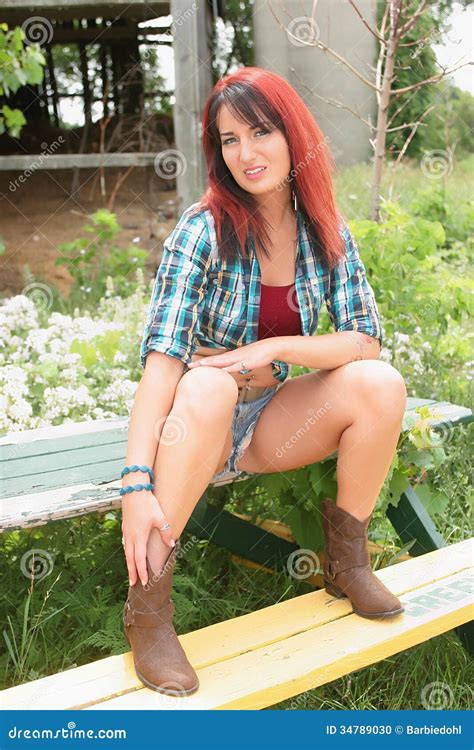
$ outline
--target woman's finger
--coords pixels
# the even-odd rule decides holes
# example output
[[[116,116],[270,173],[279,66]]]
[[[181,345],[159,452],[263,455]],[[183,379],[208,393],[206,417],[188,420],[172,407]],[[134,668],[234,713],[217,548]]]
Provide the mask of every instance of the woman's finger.
[[[137,573],[135,565],[134,551],[134,547],[133,543],[125,541],[124,548],[125,555],[129,581],[130,586],[135,585],[137,578]]]
[[[146,543],[142,540],[138,540],[135,546],[135,562],[137,569],[139,577],[143,586],[145,586],[148,581],[148,575],[146,561]]]
[[[170,547],[175,547],[175,542],[172,528],[163,529],[162,527],[169,523],[160,507],[155,514],[153,521],[153,526],[157,528],[160,532],[161,537],[166,545]]]

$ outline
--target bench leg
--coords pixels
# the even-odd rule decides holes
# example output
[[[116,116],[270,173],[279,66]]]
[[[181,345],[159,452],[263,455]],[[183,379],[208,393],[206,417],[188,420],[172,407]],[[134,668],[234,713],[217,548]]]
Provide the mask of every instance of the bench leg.
[[[205,492],[194,509],[185,530],[203,539],[208,539],[217,545],[251,561],[275,570],[286,569],[288,556],[299,548],[298,545],[281,538],[227,511],[207,503]]]
[[[436,528],[431,518],[413,488],[409,487],[401,496],[397,507],[390,503],[387,508],[386,514],[403,543],[407,543],[415,539],[415,542],[410,549],[410,555],[417,556],[439,549],[446,546],[446,542]],[[467,653],[474,658],[474,625],[472,621],[454,629]]]

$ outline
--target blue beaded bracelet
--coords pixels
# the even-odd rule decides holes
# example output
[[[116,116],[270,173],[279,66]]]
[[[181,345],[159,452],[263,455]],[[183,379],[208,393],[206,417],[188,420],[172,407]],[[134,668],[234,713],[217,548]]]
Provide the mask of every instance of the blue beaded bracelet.
[[[154,489],[154,485],[150,483],[146,484],[138,484],[134,486],[126,486],[120,489],[119,494],[121,495],[128,494],[134,491],[147,490],[151,491]]]
[[[129,473],[138,471],[150,474],[149,475],[151,483],[154,481],[154,473],[152,469],[144,465],[138,466],[140,465],[133,465],[129,467],[124,467],[121,473],[121,478]]]

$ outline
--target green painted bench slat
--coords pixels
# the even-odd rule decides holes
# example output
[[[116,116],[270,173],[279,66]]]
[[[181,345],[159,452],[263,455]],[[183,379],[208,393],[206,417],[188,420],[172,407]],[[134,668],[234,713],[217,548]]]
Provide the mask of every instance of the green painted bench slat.
[[[440,548],[446,544],[442,536],[437,530],[425,507],[412,487],[408,487],[402,494],[397,506],[389,503],[386,514],[405,545],[412,540],[417,540],[410,548],[410,555],[416,556]]]
[[[68,423],[62,425],[34,430],[27,430],[8,434],[0,437],[0,473],[5,470],[4,463],[18,458],[25,459],[46,454],[67,452],[89,447],[101,447],[106,444],[127,442],[127,436],[128,420],[121,418],[117,420],[102,420]]]
[[[298,545],[286,540],[227,511],[207,503],[206,492],[193,510],[186,526],[186,531],[197,536],[201,539],[208,539],[218,546],[223,547],[229,551],[261,565],[277,570],[286,569],[289,555],[299,549]]]
[[[117,480],[124,465],[124,457],[126,453],[126,442],[109,443],[99,447],[89,447],[63,453],[58,450],[50,455],[44,454],[26,459],[15,459],[10,461],[8,466],[2,467],[6,470],[1,476],[2,489],[0,493],[0,497],[7,497],[13,493],[17,495],[79,484],[89,481],[98,484]]]

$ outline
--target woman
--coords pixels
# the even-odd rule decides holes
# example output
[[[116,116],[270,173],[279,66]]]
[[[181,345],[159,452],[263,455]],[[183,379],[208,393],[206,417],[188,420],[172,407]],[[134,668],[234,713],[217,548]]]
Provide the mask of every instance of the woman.
[[[367,618],[388,618],[404,611],[400,602],[372,573],[367,548],[367,526],[396,447],[405,408],[406,390],[401,374],[379,359],[382,331],[377,306],[355,243],[335,204],[327,144],[311,113],[294,89],[279,75],[250,66],[217,81],[203,112],[203,143],[208,169],[208,188],[202,200],[187,208],[164,244],[141,347],[141,361],[145,369],[135,397],[130,424],[124,486],[135,487],[123,496],[123,538],[130,583],[124,614],[125,632],[132,648],[136,672],[144,684],[160,692],[183,695],[197,691],[199,681],[178,640],[172,624],[171,579],[179,544],[173,547],[209,482],[245,474],[284,472],[316,462],[338,450],[336,505],[328,497],[321,505],[326,541],[324,572],[326,590],[338,598],[348,596],[356,613]],[[314,337],[323,296],[336,332]],[[290,364],[305,366],[316,371],[287,380]]]

